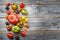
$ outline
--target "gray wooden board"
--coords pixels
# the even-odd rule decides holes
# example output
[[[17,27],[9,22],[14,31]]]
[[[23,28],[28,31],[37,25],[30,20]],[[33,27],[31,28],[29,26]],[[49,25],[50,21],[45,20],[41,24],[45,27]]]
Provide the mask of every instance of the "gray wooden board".
[[[47,31],[43,30],[35,30],[33,31],[27,31],[26,33],[26,37],[20,37],[21,40],[60,40],[60,31],[56,30],[58,31],[54,30],[56,31],[52,30],[51,31],[45,30]],[[6,32],[2,31],[1,36],[0,34],[0,39],[5,40],[9,40],[6,36]],[[15,34],[14,36],[16,36]],[[4,32],[4,33],[3,34],[3,32]],[[20,36],[20,35],[19,34],[19,36]]]
[[[47,19],[41,18],[28,18],[28,25],[30,26],[30,30],[41,30],[39,29],[43,30],[42,29],[55,30],[60,30],[60,19],[58,18],[51,18]],[[0,28],[1,30],[5,30],[2,28],[5,28],[5,24],[6,20],[3,18],[0,19],[0,25],[1,23]]]
[[[20,2],[24,2],[26,4],[60,4],[60,0],[0,0],[0,4],[4,4],[8,1],[11,3],[15,3],[20,4]]]
[[[28,11],[28,15],[26,16],[31,17],[49,17],[47,18],[52,17],[60,17],[60,5],[26,5],[25,9]],[[5,5],[0,5],[0,17],[4,17],[6,14]]]
[[[12,4],[13,3],[21,4],[19,3],[24,2],[26,5],[25,9],[29,10],[28,11],[28,15],[27,16],[28,20],[28,24],[30,27],[28,31],[26,33],[26,37],[24,37],[24,38],[20,36],[20,39],[23,40],[60,40],[60,0],[4,0],[0,0],[0,40],[5,40],[9,40],[6,35],[8,32],[6,28],[5,27],[5,23],[6,21],[4,17],[6,16],[5,3],[8,1]],[[42,31],[44,30],[54,30],[52,31]],[[14,33],[14,38],[16,36]],[[19,15],[20,17],[20,14]],[[36,30],[37,30],[37,31],[36,32]],[[57,30],[59,31],[56,31]],[[1,38],[2,38],[3,39],[1,39]],[[14,40],[14,39],[13,38],[13,40]]]

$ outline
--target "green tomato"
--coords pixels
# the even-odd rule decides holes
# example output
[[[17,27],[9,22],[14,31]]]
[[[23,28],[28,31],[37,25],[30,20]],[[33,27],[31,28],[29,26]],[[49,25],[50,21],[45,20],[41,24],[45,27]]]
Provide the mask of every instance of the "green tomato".
[[[20,28],[19,27],[15,25],[15,26],[12,27],[12,32],[16,33],[19,32]]]
[[[27,10],[26,9],[22,9],[21,13],[24,15],[27,15]]]

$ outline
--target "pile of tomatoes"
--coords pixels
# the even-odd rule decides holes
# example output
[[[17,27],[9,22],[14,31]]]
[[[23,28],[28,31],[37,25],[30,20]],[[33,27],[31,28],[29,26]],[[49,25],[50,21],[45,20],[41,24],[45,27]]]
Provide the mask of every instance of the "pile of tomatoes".
[[[12,32],[14,33],[16,33],[16,34],[19,33],[22,37],[25,37],[26,34],[26,31],[29,28],[29,25],[27,24],[28,20],[26,16],[28,12],[27,12],[27,10],[24,8],[25,7],[25,4],[24,3],[20,3],[20,5],[18,5],[14,3],[12,5],[10,4],[10,2],[6,2],[6,6],[5,9],[6,9],[7,16],[4,17],[6,18],[7,22],[5,23],[6,25],[7,30],[10,32],[7,34],[8,38],[12,39],[13,38],[13,35]],[[17,36],[15,37],[16,39],[19,40],[19,36]],[[18,14],[22,14],[22,15],[20,15],[20,17],[18,16]],[[9,8],[9,5],[11,8]],[[11,31],[13,31],[11,32]],[[11,6],[10,5],[11,5]]]

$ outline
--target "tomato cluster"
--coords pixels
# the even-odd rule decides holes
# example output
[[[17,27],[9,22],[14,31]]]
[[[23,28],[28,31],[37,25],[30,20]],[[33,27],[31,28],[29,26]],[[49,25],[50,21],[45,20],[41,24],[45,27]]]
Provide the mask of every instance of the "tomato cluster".
[[[23,37],[25,37],[26,33],[26,31],[29,27],[27,23],[28,21],[27,17],[26,16],[28,12],[27,11],[24,7],[25,7],[25,4],[24,3],[20,3],[19,7],[18,5],[14,3],[11,5],[11,9],[9,8],[10,4],[10,2],[6,2],[6,7],[5,7],[7,15],[6,17],[5,15],[5,17],[7,21],[5,24],[6,24],[6,27],[9,32],[8,35],[7,33],[8,38],[12,39],[13,38],[13,34],[9,31],[12,31],[14,33],[19,33],[20,31],[20,35]],[[20,13],[22,13],[22,16],[20,17],[17,15]],[[19,40],[18,37],[14,37],[18,40]],[[13,25],[10,25],[11,24]],[[22,29],[22,30],[21,31],[21,29]]]

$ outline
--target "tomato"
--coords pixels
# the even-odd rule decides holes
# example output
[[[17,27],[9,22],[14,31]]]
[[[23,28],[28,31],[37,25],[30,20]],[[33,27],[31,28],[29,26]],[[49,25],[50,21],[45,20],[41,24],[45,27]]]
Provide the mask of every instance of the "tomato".
[[[20,37],[19,36],[15,36],[15,40],[21,40],[19,39]]]
[[[10,6],[10,2],[6,2],[6,6]]]
[[[13,34],[11,33],[9,33],[7,34],[8,38],[12,39],[13,38]]]
[[[24,3],[20,3],[20,8],[24,8],[25,6],[25,4]]]
[[[26,27],[27,25],[27,23],[22,24]]]
[[[6,29],[9,31],[13,30],[12,29],[12,27],[10,26]]]
[[[11,9],[7,6],[7,7],[4,8],[7,10]]]
[[[20,29],[19,27],[15,25],[15,26],[12,27],[12,32],[17,33],[21,30]]]
[[[17,10],[18,9],[18,5],[14,3],[14,5],[13,3],[11,7],[13,10]]]
[[[9,16],[11,13],[8,9],[6,12]]]
[[[14,24],[16,24],[18,21],[18,15],[16,14],[12,14],[8,15],[8,19],[7,17],[9,23]]]
[[[24,9],[21,11],[22,15],[27,15],[28,11],[25,9]]]
[[[22,37],[25,37],[25,31],[21,31],[20,33]]]

